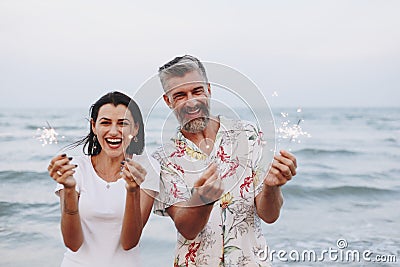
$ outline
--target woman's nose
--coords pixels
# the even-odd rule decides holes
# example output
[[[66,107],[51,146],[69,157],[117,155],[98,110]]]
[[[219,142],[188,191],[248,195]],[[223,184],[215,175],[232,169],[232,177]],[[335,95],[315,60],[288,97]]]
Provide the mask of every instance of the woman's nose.
[[[110,134],[117,135],[118,133],[118,126],[116,124],[112,124],[109,132]]]

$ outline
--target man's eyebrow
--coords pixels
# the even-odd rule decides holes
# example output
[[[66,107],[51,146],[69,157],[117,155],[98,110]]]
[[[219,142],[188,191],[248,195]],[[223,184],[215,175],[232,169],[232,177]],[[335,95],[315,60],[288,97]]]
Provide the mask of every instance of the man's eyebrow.
[[[203,89],[204,91],[204,86],[199,86],[194,88],[193,87],[192,91],[199,89]]]
[[[185,95],[187,94],[181,91],[178,92],[174,93],[173,92],[172,97],[180,95]]]
[[[198,86],[194,88],[190,91],[194,91],[199,89],[203,89],[204,91],[204,86]],[[181,91],[180,91],[178,92],[177,92],[171,95],[175,96],[173,95],[187,94]]]

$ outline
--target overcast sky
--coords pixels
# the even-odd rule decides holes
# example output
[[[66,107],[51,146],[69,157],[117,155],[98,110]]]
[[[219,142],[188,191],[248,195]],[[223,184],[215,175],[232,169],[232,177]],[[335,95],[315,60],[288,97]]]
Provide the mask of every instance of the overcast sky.
[[[233,67],[253,80],[268,99],[276,91],[279,96],[272,99],[275,105],[302,106],[400,106],[400,1],[392,0],[352,0],[232,1],[156,1],[42,0],[0,0],[0,107],[87,107],[106,91],[121,90],[132,95],[148,79],[155,74],[159,66],[178,55],[191,54],[205,61],[221,63]]]

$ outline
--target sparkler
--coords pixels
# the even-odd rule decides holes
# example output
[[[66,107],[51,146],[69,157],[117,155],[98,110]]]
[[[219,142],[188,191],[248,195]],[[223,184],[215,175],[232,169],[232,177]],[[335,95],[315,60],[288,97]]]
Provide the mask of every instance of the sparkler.
[[[278,142],[282,141],[282,139],[288,139],[290,143],[295,142],[295,143],[299,143],[301,142],[300,137],[311,137],[311,136],[308,132],[304,131],[300,125],[300,124],[303,120],[302,118],[298,118],[296,123],[292,123],[290,119],[289,118],[289,113],[285,113],[281,112],[281,116],[285,119],[280,123],[280,125],[277,129]],[[303,109],[299,108],[298,107],[297,112],[297,113],[301,113]]]
[[[311,137],[311,136],[308,132],[304,131],[300,125],[301,122],[304,121],[300,116],[298,116],[295,123],[292,123],[290,119],[289,118],[289,113],[285,112],[281,112],[281,119],[282,119],[280,123],[276,123],[280,125],[276,127],[276,129],[277,139],[278,143],[282,143],[283,139],[288,139],[290,143],[294,142],[296,143],[300,143],[300,137]],[[278,97],[278,95],[277,91],[272,92],[272,97]],[[302,109],[301,108],[297,108],[297,112],[299,115],[302,111]]]
[[[42,146],[53,144],[57,144],[58,142],[57,136],[59,135],[55,130],[50,124],[48,121],[46,121],[47,127],[37,128],[36,135],[36,139],[40,141],[42,144]],[[61,136],[61,138],[65,138],[65,136]]]

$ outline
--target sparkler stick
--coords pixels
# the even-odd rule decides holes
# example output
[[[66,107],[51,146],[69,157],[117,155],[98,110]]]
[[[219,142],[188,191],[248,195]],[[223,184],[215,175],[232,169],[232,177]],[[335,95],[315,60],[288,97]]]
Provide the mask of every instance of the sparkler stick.
[[[294,127],[297,128],[299,128],[299,124],[301,123],[302,119],[299,119],[297,123]],[[290,142],[292,142],[294,135],[292,135],[289,141]]]
[[[298,118],[296,123],[292,124],[290,120],[288,119],[289,115],[290,114],[281,112],[281,116],[286,119],[281,122],[279,127],[276,128],[278,139],[278,143],[282,143],[283,138],[284,139],[288,139],[289,144],[290,143],[295,142],[300,143],[300,137],[311,137],[311,135],[307,132],[303,131],[303,130],[300,125],[300,124],[303,120],[302,118]],[[298,108],[296,113],[300,113],[302,110]]]

